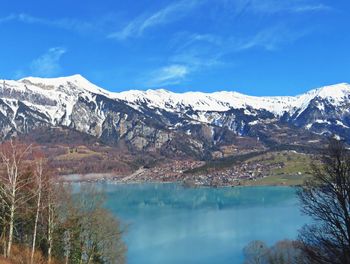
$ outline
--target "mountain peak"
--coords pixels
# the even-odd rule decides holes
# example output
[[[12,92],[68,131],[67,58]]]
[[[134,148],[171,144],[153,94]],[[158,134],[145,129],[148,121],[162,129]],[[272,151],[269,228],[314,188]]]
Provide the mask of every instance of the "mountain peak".
[[[211,93],[199,92],[192,92],[176,93],[165,89],[147,90],[132,90],[120,92],[110,92],[97,86],[79,74],[75,74],[70,76],[54,78],[47,78],[29,77],[21,79],[19,82],[30,84],[37,89],[44,87],[47,89],[56,89],[61,86],[65,86],[69,90],[72,84],[78,92],[86,91],[95,94],[101,94],[114,99],[120,99],[127,102],[133,107],[137,108],[139,103],[146,104],[152,108],[157,108],[174,111],[182,111],[183,108],[192,108],[199,111],[227,111],[231,109],[240,109],[248,107],[261,110],[266,110],[278,115],[282,115],[286,112],[293,113],[297,109],[301,110],[305,109],[312,100],[317,97],[330,101],[336,105],[341,105],[344,101],[349,99],[350,91],[350,85],[347,83],[341,83],[322,87],[297,96],[261,97],[245,95],[234,91],[219,91]]]
[[[322,87],[315,90],[310,91],[309,93],[315,93],[315,96],[322,97],[320,98],[325,98],[329,99],[330,98],[335,101],[341,101],[350,94],[350,85],[347,83],[338,83],[340,84],[331,85]]]
[[[177,93],[163,89],[151,90],[132,90],[121,92],[109,92],[95,85],[79,74],[69,76],[56,78],[47,78],[27,77],[18,81],[4,80],[0,84],[0,106],[2,113],[7,119],[0,124],[5,132],[17,129],[20,133],[27,131],[28,126],[34,128],[48,125],[69,127],[82,132],[99,137],[103,136],[114,142],[122,137],[130,139],[140,148],[144,148],[144,139],[146,134],[153,138],[159,132],[150,133],[151,130],[158,131],[158,122],[156,127],[149,127],[144,130],[139,130],[139,122],[147,121],[147,125],[154,123],[149,121],[156,118],[161,127],[166,127],[174,131],[178,129],[183,132],[193,125],[208,124],[212,127],[211,134],[214,139],[217,128],[225,127],[239,135],[249,132],[252,127],[258,124],[257,128],[270,129],[270,124],[282,121],[294,126],[307,129],[318,134],[333,133],[350,140],[349,134],[350,126],[348,106],[350,102],[350,84],[344,83],[322,87],[297,96],[262,97],[245,95],[240,93],[231,91],[203,92],[189,92]],[[26,107],[17,108],[20,100]]]
[[[58,87],[61,85],[65,85],[69,83],[73,84],[79,88],[96,94],[110,95],[110,92],[101,88],[96,85],[92,83],[80,74],[75,74],[68,76],[51,78],[33,77],[26,77],[19,80],[19,82],[29,82],[34,85],[49,85],[54,87]]]
[[[35,84],[36,83],[49,84],[49,83],[53,85],[56,84],[60,84],[68,82],[79,83],[91,83],[86,78],[79,74],[75,74],[73,75],[61,77],[35,77],[31,76],[25,77],[17,81],[23,82],[24,81],[30,81],[30,82]]]
[[[148,89],[147,92],[151,92],[162,93],[170,93],[170,91],[163,88],[158,88],[160,89]]]

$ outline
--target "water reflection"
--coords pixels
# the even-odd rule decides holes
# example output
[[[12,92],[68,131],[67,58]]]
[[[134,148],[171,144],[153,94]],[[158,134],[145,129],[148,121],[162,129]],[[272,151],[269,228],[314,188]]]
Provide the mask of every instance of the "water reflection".
[[[250,187],[228,188],[185,188],[176,184],[137,184],[123,185],[101,184],[100,187],[106,191],[108,199],[107,207],[115,213],[126,223],[130,224],[128,233],[125,238],[129,248],[127,263],[242,263],[242,248],[252,240],[259,239],[271,244],[281,239],[288,238],[292,239],[296,237],[297,231],[308,219],[300,215],[294,189],[286,187]]]

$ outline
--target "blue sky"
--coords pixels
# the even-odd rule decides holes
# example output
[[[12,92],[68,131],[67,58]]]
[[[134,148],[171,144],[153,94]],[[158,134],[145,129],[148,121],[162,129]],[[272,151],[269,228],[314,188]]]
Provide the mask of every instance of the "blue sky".
[[[112,91],[119,91],[131,89],[165,88],[178,92],[193,90],[209,92],[219,90],[233,90],[252,95],[294,95],[316,87],[342,82],[350,82],[350,0],[179,0],[175,1],[163,0],[154,1],[144,0],[131,1],[109,0],[98,1],[88,0],[30,0],[2,0],[0,12],[0,78],[17,79],[26,76],[52,77],[70,75],[79,73],[98,85]]]

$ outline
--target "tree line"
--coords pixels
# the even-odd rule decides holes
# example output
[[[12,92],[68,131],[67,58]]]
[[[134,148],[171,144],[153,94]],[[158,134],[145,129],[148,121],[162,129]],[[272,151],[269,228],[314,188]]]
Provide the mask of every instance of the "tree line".
[[[51,264],[58,263],[125,263],[124,259],[126,248],[122,240],[122,228],[118,220],[110,212],[103,208],[104,202],[104,195],[96,190],[90,185],[83,185],[79,191],[72,190],[70,186],[59,182],[47,159],[39,147],[22,143],[16,140],[10,140],[0,145],[0,249],[3,257],[15,263],[47,263]]]
[[[312,222],[302,228],[296,241],[282,241],[269,248],[263,241],[253,241],[244,248],[245,264],[350,264],[350,150],[344,142],[335,140],[331,140],[327,149],[324,150],[319,160],[312,164],[312,177],[305,182],[302,186],[298,187],[297,193],[300,203],[302,212],[310,217]]]

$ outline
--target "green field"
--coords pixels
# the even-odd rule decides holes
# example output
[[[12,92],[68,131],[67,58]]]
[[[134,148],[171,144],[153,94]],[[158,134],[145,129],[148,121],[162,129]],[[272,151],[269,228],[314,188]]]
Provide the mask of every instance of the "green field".
[[[263,164],[267,166],[272,166],[272,168],[269,172],[267,176],[263,178],[255,180],[248,180],[241,183],[244,185],[299,185],[303,183],[307,178],[311,176],[311,169],[310,165],[313,160],[312,156],[306,154],[289,151],[285,151],[281,152],[271,152],[252,158],[246,162],[254,162]]]

